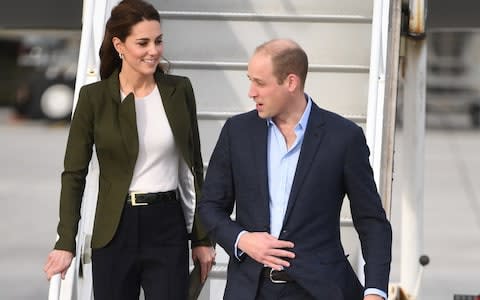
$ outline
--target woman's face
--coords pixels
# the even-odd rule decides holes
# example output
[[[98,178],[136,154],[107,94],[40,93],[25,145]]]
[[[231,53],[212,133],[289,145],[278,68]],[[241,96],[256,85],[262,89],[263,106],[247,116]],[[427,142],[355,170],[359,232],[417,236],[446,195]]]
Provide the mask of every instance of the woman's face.
[[[122,72],[138,76],[145,76],[152,75],[155,71],[163,55],[163,36],[159,21],[143,20],[132,27],[130,35],[122,42],[118,39],[114,38],[114,43],[115,47],[119,53],[123,54]]]

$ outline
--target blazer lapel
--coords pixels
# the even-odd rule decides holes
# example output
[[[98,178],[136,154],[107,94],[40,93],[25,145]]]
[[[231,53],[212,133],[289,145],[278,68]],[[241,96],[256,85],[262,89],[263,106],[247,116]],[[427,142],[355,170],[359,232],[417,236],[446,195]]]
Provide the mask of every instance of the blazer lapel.
[[[138,154],[139,148],[138,136],[136,120],[135,99],[133,93],[131,93],[120,103],[119,112],[119,126],[125,148],[128,154],[131,170],[133,170],[135,166]]]
[[[187,163],[191,166],[191,162],[188,153],[190,125],[188,114],[188,110],[182,93],[182,98],[175,97],[176,88],[174,83],[170,82],[163,73],[156,71],[155,77],[165,111],[168,120],[177,145]],[[139,150],[139,146],[134,94],[130,93],[122,102],[120,96],[120,89],[118,77],[118,69],[108,79],[109,91],[114,102],[118,104],[118,121],[120,133],[128,156],[131,170],[133,170],[135,166]]]
[[[173,101],[172,95],[175,91],[175,86],[171,84],[162,76],[158,76],[156,79],[158,88],[161,96],[164,109],[173,132],[174,132],[174,136],[177,129],[175,118],[180,115],[186,110],[181,111],[180,107],[182,103],[177,103]]]
[[[113,101],[118,105],[118,124],[120,133],[128,158],[129,166],[128,170],[134,170],[139,149],[138,134],[136,120],[135,100],[132,92],[121,102],[119,79],[118,76],[119,71],[116,69],[108,79],[108,88]]]
[[[178,90],[175,83],[168,80],[168,79],[162,72],[157,72],[155,75],[156,80],[160,93],[167,118],[177,146],[184,159],[190,167],[192,167],[193,161],[188,148],[194,143],[190,140],[191,136],[191,127],[189,113],[189,109],[186,102],[185,97],[186,94],[182,90]]]
[[[294,178],[285,215],[283,224],[285,225],[292,210],[306,176],[309,172],[318,149],[325,132],[323,125],[325,124],[321,117],[321,113],[317,105],[312,102],[312,108],[306,130]]]

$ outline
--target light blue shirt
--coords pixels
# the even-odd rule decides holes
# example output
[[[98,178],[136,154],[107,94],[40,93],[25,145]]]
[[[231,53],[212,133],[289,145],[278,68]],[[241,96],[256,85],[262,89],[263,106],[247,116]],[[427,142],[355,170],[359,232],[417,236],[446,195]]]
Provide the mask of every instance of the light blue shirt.
[[[312,102],[311,98],[305,94],[307,101],[307,105],[302,116],[294,128],[296,139],[288,150],[286,141],[282,133],[272,119],[267,119],[268,130],[267,151],[268,177],[270,218],[270,234],[278,238],[281,232],[296,169],[304,136],[311,110]],[[373,288],[367,288],[364,294],[374,294],[379,295],[386,299],[387,297],[386,293],[380,290]],[[243,253],[238,250],[238,242],[241,236],[246,231],[242,231],[238,236],[235,245],[235,252],[238,259]]]
[[[303,114],[299,121],[295,126],[294,131],[296,136],[295,140],[289,149],[287,149],[287,143],[282,133],[275,123],[270,119],[267,120],[268,128],[267,154],[268,168],[269,201],[270,213],[270,234],[278,238],[283,225],[283,223],[294,178],[300,152],[311,109],[311,99],[308,97],[307,105]]]

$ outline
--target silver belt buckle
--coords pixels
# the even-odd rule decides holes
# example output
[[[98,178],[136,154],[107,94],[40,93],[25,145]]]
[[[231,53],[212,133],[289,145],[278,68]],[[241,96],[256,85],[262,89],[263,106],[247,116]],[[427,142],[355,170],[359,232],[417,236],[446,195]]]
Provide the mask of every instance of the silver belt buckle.
[[[131,205],[134,206],[143,206],[148,205],[148,203],[136,202],[136,196],[137,194],[141,194],[142,193],[132,192],[130,193],[130,197]]]
[[[270,269],[269,276],[270,279],[272,283],[278,284],[282,284],[287,283],[287,281],[281,280],[277,280],[273,279],[272,274],[273,276],[273,271],[277,271],[273,269]]]

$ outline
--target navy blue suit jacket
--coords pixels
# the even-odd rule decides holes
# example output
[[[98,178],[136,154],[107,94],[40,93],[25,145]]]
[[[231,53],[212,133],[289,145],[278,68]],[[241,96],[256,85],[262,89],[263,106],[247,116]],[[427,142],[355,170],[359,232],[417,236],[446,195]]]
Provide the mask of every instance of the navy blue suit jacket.
[[[359,235],[365,262],[365,287],[372,287],[387,291],[391,258],[391,226],[387,219],[378,194],[369,160],[369,152],[362,129],[354,123],[338,115],[320,108],[313,103],[291,191],[280,239],[292,241],[295,245],[295,257],[286,271],[316,299],[341,300],[362,299],[364,288],[358,280],[344,253],[340,238],[340,213],[344,196],[348,194],[354,225]],[[225,123],[210,161],[198,209],[202,221],[211,235],[226,251],[230,256],[224,299],[254,300],[261,271],[263,266],[247,256],[240,261],[235,257],[234,246],[238,234],[243,230],[254,232],[269,232],[270,217],[267,172],[267,121],[258,117],[256,110],[231,118]],[[235,208],[236,217],[233,221],[230,216]]]

